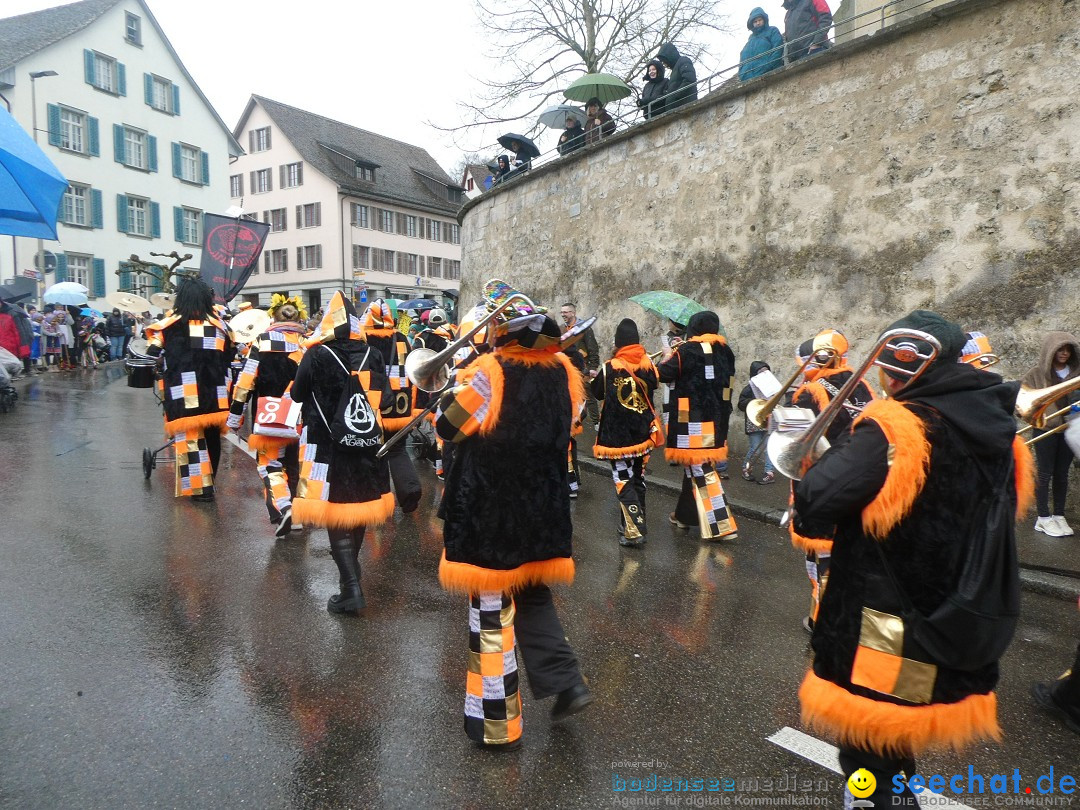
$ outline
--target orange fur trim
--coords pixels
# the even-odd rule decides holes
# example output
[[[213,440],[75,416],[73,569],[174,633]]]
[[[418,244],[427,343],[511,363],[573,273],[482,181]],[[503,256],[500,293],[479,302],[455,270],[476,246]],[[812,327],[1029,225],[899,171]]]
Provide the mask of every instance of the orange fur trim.
[[[820,414],[830,401],[828,393],[822,386],[814,384],[814,381],[808,381],[799,386],[793,395],[792,402],[797,404],[803,394],[808,394],[813,400],[815,407],[815,412]]]
[[[648,370],[655,367],[651,359],[646,355],[641,361],[635,364],[628,361],[622,358],[614,358],[609,361],[613,369],[624,370],[631,372]]]
[[[299,441],[299,435],[295,438],[290,438],[255,434],[251,434],[247,440],[248,449],[259,451],[268,451],[283,448]]]
[[[594,457],[601,459],[611,459],[634,458],[650,453],[654,449],[655,445],[651,438],[639,444],[627,447],[607,447],[596,443],[593,448]]]
[[[378,337],[387,337],[391,336],[395,333],[396,329],[390,327],[388,328],[363,328],[362,331],[363,335]]]
[[[385,431],[390,432],[395,432],[405,428],[415,417],[415,413],[411,416],[393,417],[382,417],[381,422]]]
[[[560,363],[560,356],[565,357],[565,355],[561,355],[542,349],[529,349],[518,346],[499,348],[496,354],[507,361],[524,365],[540,365],[552,367]]]
[[[728,460],[728,449],[726,443],[721,448],[694,449],[676,448],[665,447],[665,459],[685,466],[698,465],[708,462],[719,462]]]
[[[495,354],[485,354],[478,358],[470,368],[466,379],[471,380],[477,371],[482,371],[487,378],[491,387],[491,397],[489,401],[487,414],[479,430],[480,435],[486,435],[491,433],[497,424],[501,413],[504,391],[504,374]]]
[[[831,553],[833,543],[833,539],[814,538],[810,538],[797,533],[794,529],[793,522],[789,524],[789,534],[792,545],[796,548],[809,553]]]
[[[204,430],[210,427],[218,427],[225,433],[229,410],[183,417],[165,422],[165,431],[168,436],[173,436],[180,432],[191,430]]]
[[[1001,730],[997,720],[995,693],[971,695],[957,702],[922,705],[900,705],[857,695],[808,671],[799,691],[803,723],[814,730],[828,732],[843,742],[861,749],[875,751],[887,756],[916,756],[928,750],[954,749],[958,751],[975,740],[986,739],[1001,740]]]
[[[1015,485],[1017,497],[1016,519],[1020,519],[1025,516],[1030,510],[1034,502],[1035,480],[1035,465],[1031,448],[1019,437],[1015,437],[1013,445]]]
[[[710,343],[726,345],[726,340],[723,336],[716,334],[708,334],[692,337],[687,340],[700,343]]]
[[[890,399],[872,401],[853,422],[853,428],[865,419],[871,419],[880,427],[891,447],[891,460],[885,484],[871,503],[864,508],[862,514],[862,528],[869,537],[883,538],[908,514],[925,485],[930,459],[930,448],[921,419],[899,402]]]
[[[571,402],[572,421],[580,414],[586,398],[584,376],[575,368],[567,355],[560,353],[555,356],[562,364],[567,375],[568,385]]]
[[[444,551],[439,568],[439,579],[444,589],[457,593],[472,594],[483,592],[498,592],[511,593],[536,584],[572,583],[575,575],[574,559],[559,557],[546,560],[530,562],[509,570],[488,569],[466,563],[448,561]]]
[[[292,501],[293,521],[315,526],[345,529],[366,525],[380,524],[386,522],[394,511],[395,501],[393,493],[384,493],[379,500],[360,503],[337,503],[313,499],[297,498]]]

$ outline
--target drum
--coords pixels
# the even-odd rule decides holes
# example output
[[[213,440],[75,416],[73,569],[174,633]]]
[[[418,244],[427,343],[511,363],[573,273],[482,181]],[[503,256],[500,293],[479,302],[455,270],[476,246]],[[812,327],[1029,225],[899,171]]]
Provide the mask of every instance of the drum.
[[[133,388],[146,389],[154,387],[155,379],[154,373],[156,362],[150,358],[144,359],[130,358],[125,361],[125,365],[128,375],[127,386]]]

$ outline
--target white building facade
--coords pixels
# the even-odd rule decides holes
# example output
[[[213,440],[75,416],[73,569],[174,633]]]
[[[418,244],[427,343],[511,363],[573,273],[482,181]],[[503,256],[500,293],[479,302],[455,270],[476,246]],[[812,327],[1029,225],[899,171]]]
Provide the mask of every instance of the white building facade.
[[[13,116],[30,133],[36,120],[38,144],[70,182],[59,211],[58,241],[42,245],[50,253],[44,285],[66,280],[84,283],[94,300],[120,288],[148,295],[159,289],[153,278],[130,272],[129,257],[134,254],[151,261],[150,252],[193,255],[183,266],[198,269],[202,240],[202,213],[223,213],[230,203],[228,182],[230,160],[243,150],[187,72],[147,6],[140,0],[86,0],[80,3],[0,20],[0,91],[10,103]],[[10,278],[36,266],[38,240],[0,236],[0,278]]]
[[[464,195],[424,149],[254,95],[233,132],[247,153],[231,167],[229,181],[230,204],[241,205],[248,216],[271,225],[259,267],[241,291],[241,297],[257,306],[265,306],[273,293],[301,296],[312,313],[327,303],[336,289],[348,289],[359,306],[375,297],[400,299],[431,298],[443,306],[456,300],[461,270],[460,231],[456,216]]]

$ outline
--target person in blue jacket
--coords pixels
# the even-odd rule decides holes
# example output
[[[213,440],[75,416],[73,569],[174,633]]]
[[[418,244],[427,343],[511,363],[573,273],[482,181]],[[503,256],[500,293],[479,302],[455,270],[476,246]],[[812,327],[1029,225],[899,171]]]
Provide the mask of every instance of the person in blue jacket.
[[[778,28],[769,25],[769,17],[761,7],[756,7],[750,13],[747,24],[751,34],[740,55],[740,66],[738,76],[742,82],[755,78],[783,66],[783,38]]]

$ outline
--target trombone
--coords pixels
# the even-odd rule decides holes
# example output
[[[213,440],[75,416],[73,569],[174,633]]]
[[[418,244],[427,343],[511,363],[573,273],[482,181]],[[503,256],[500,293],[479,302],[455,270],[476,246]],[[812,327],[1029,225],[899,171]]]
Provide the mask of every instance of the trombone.
[[[772,412],[781,401],[788,390],[811,363],[815,361],[816,356],[812,353],[780,388],[777,393],[767,400],[761,399],[751,400],[747,405],[745,412],[748,419],[760,428],[765,428]]]
[[[1048,414],[1044,412],[1058,399],[1080,389],[1080,376],[1055,385],[1039,389],[1021,387],[1017,397],[1015,409],[1018,417],[1029,424],[1017,431],[1017,436],[1033,429],[1042,429],[1048,421],[1074,411],[1080,411],[1080,404],[1072,404]],[[1026,441],[1025,444],[1032,445],[1047,437],[1064,431],[1070,423],[1066,422]]]
[[[918,330],[894,329],[883,333],[860,368],[854,372],[838,393],[805,431],[772,432],[767,441],[767,452],[775,468],[791,480],[800,480],[804,472],[829,449],[829,442],[823,436],[857,386],[874,364],[885,370],[908,377],[908,384],[919,378],[941,353],[941,345],[934,336]],[[913,370],[881,361],[880,357],[886,349],[891,350],[896,360],[903,363],[919,360],[919,365]],[[929,351],[920,351],[915,341],[922,341],[929,345]]]
[[[520,301],[535,310],[535,304],[523,293],[512,293],[467,332],[439,352],[425,348],[413,349],[406,358],[404,368],[406,376],[417,388],[428,393],[437,394],[445,390],[448,385],[453,355],[490,322],[513,304]],[[406,436],[438,405],[439,397],[434,397],[431,403],[407,425],[395,433],[376,453],[376,457],[382,458],[395,444]]]

